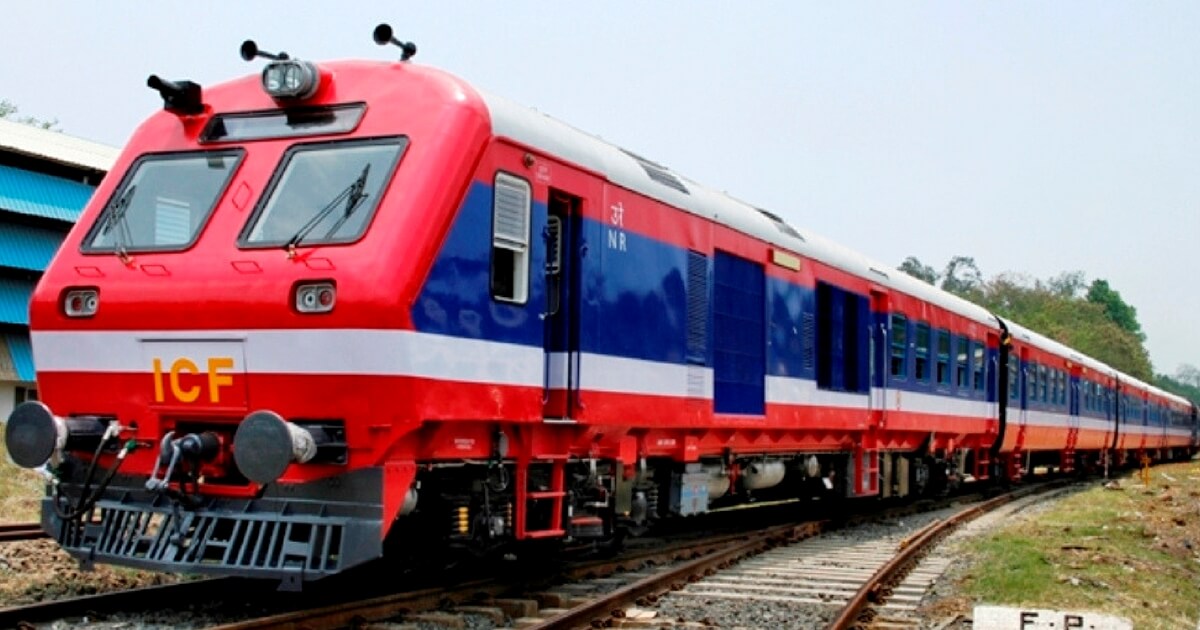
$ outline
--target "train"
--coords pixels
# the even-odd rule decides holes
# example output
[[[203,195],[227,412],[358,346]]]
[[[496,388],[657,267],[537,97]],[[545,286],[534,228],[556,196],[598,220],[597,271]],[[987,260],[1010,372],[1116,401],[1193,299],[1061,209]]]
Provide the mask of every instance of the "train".
[[[138,127],[40,280],[30,302],[31,335],[41,400],[23,403],[7,419],[6,442],[12,460],[48,476],[41,523],[62,548],[86,564],[108,563],[154,570],[264,578],[291,589],[392,554],[447,548],[479,554],[542,544],[611,544],[667,521],[755,502],[789,498],[811,512],[850,500],[909,500],[973,482],[1016,481],[1042,467],[1071,472],[1193,456],[1200,445],[1196,406],[1006,319],[572,126],[411,60],[417,49],[381,24],[375,42],[400,46],[400,59],[311,62],[244,43],[240,54],[262,71],[214,86],[149,77],[164,106]]]

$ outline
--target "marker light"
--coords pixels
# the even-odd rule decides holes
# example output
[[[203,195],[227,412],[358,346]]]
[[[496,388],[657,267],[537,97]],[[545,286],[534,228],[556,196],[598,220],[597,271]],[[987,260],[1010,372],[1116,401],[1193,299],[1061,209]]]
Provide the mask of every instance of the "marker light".
[[[75,289],[66,292],[63,299],[63,311],[66,316],[74,318],[81,318],[94,316],[98,310],[99,298],[97,289]]]
[[[332,310],[336,302],[336,288],[332,282],[322,282],[318,283],[297,285],[294,304],[296,310],[302,313],[326,313]]]
[[[265,91],[273,98],[280,100],[303,100],[312,97],[316,92],[319,85],[319,73],[316,66],[309,62],[289,59],[271,62],[264,69],[262,75],[262,84]]]

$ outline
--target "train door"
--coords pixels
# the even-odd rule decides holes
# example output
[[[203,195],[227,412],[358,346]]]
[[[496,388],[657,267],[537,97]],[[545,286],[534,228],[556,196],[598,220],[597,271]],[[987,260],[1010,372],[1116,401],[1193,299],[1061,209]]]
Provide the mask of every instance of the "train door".
[[[544,377],[543,416],[548,420],[568,420],[574,418],[580,406],[579,395],[579,280],[581,264],[581,198],[551,187],[548,196],[547,214],[543,238],[545,246],[545,260],[543,268],[546,299],[542,316],[544,327]]]
[[[871,412],[871,425],[883,428],[887,426],[887,396],[889,373],[890,344],[888,334],[890,311],[888,295],[884,289],[872,288],[870,292],[870,315],[868,327],[869,351],[869,405]]]
[[[1020,357],[1019,370],[1018,370],[1020,393],[1020,407],[1018,415],[1018,444],[1017,449],[1019,450],[1023,448],[1028,419],[1029,387],[1029,352],[1027,347],[1021,347],[1019,353]]]

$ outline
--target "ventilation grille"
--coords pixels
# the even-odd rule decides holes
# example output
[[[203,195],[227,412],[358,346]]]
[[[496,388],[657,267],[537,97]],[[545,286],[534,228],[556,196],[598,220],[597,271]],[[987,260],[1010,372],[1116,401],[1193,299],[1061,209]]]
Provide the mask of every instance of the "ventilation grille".
[[[530,188],[528,183],[518,178],[501,173],[497,175],[495,182],[493,228],[496,240],[522,248],[528,245],[530,205]]]
[[[815,321],[814,316],[810,313],[804,313],[802,316],[802,345],[803,367],[806,372],[811,372],[814,368],[815,342]]]
[[[705,364],[707,359],[708,281],[708,270],[707,257],[697,252],[688,251],[687,283],[687,358],[690,363]]]
[[[652,180],[658,183],[686,194],[691,194],[681,180],[673,174],[665,167],[631,152],[623,150],[622,151],[638,162]]]

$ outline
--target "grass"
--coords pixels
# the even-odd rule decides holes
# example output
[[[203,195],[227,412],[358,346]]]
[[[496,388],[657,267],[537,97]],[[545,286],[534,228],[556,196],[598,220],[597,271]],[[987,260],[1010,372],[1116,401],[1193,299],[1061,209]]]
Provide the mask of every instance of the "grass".
[[[6,451],[3,447],[4,428],[0,424],[0,522],[30,522],[40,520],[40,500],[44,493],[44,483],[40,474],[17,466],[11,462]]]
[[[1150,487],[1143,486],[1132,476],[1119,479],[1121,490],[1097,487],[1070,496],[1027,515],[1017,515],[1001,531],[966,542],[965,549],[972,559],[959,587],[973,602],[1066,610],[1096,611],[1130,618],[1136,628],[1196,628],[1200,613],[1200,465],[1194,462],[1155,467]]]

